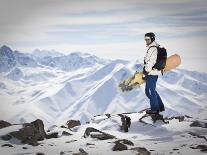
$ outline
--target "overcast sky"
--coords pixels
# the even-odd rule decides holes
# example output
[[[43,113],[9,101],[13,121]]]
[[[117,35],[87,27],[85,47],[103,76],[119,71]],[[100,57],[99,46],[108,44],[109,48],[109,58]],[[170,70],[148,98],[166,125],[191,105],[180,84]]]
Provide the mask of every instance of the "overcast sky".
[[[206,43],[207,39],[207,0],[174,0],[172,1],[162,0],[151,1],[137,0],[51,0],[0,0],[0,45],[8,45],[14,50],[18,50],[24,52],[30,52],[36,48],[43,49],[54,49],[63,53],[68,53],[76,51],[91,53],[104,58],[118,59],[137,60],[143,61],[146,50],[144,39],[144,34],[151,31],[155,33],[157,37],[157,41],[160,45],[165,46],[168,50],[169,55],[176,53],[181,54],[182,62],[181,68],[186,68],[192,70],[207,72],[206,64],[207,58],[207,47]]]

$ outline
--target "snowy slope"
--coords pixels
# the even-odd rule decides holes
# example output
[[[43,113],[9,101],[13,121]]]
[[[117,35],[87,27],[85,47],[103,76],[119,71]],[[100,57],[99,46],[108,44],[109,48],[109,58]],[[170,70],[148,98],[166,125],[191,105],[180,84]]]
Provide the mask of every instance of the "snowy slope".
[[[0,80],[1,78],[0,96],[2,107],[1,118],[10,122],[29,122],[37,118],[41,118],[47,126],[64,123],[67,119],[80,119],[83,124],[88,121],[95,115],[107,113],[134,112],[149,107],[149,101],[144,93],[144,84],[139,88],[127,93],[121,93],[117,87],[119,82],[125,78],[131,75],[137,70],[142,70],[142,63],[138,63],[121,60],[116,60],[112,61],[106,60],[87,54],[78,52],[58,57],[51,57],[55,62],[55,66],[39,64],[38,62],[36,67],[31,66],[19,65],[10,69],[8,73],[1,73]],[[207,86],[206,82],[207,77],[206,73],[196,73],[186,70],[174,69],[158,79],[157,91],[158,91],[166,106],[166,112],[163,114],[167,116],[180,115],[193,115],[194,117],[205,118],[206,108]],[[67,66],[74,67],[73,69],[67,70],[59,64],[63,65],[67,62]]]
[[[206,147],[206,143],[207,133],[206,128],[198,127],[192,127],[191,125],[194,119],[186,117],[181,121],[175,118],[171,118],[168,123],[164,123],[161,121],[156,121],[153,125],[144,123],[138,120],[146,113],[139,113],[130,113],[125,115],[131,118],[131,124],[128,132],[124,132],[120,127],[122,124],[120,117],[117,115],[112,115],[109,117],[105,115],[96,116],[87,124],[82,125],[69,129],[65,127],[55,126],[50,127],[48,133],[58,133],[58,138],[46,139],[39,141],[40,145],[36,146],[35,147],[27,144],[23,144],[19,142],[15,142],[14,139],[7,141],[0,140],[0,152],[5,155],[18,154],[32,154],[41,153],[53,155],[62,154],[74,154],[79,152],[83,152],[83,150],[89,154],[114,155],[120,154],[125,155],[133,155],[139,153],[139,148],[143,148],[147,149],[150,153],[154,155],[159,154],[168,154],[197,155],[203,154],[207,151],[200,146]],[[84,136],[87,128],[94,128],[105,133],[115,136],[115,138],[103,140],[98,139],[90,136],[86,137]],[[124,144],[127,148],[126,150],[118,151],[113,150],[117,140],[123,140],[123,139],[131,142],[133,144]],[[18,131],[22,125],[13,125],[5,128],[0,129],[0,136],[3,136],[13,131]],[[72,135],[64,135],[63,132],[66,131]],[[12,145],[12,147],[4,146],[6,144]],[[147,155],[146,150],[144,154]]]

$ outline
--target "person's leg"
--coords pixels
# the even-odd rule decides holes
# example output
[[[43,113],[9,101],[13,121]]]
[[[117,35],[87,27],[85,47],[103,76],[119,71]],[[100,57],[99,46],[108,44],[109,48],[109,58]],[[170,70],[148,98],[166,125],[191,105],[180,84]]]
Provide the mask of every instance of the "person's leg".
[[[147,79],[146,80],[145,84],[146,82],[145,87],[145,92],[146,96],[150,99],[150,97],[149,90],[150,92],[149,87],[149,83]]]
[[[149,94],[150,102],[151,110],[153,111],[155,111],[159,110],[159,102],[158,104],[157,94],[155,88],[156,88],[156,84],[158,76],[150,75],[149,74],[146,81],[147,81],[146,85],[147,83],[147,87],[149,91],[148,90]]]
[[[157,98],[160,110],[162,108],[164,108],[164,105],[160,96],[157,92],[156,90]]]

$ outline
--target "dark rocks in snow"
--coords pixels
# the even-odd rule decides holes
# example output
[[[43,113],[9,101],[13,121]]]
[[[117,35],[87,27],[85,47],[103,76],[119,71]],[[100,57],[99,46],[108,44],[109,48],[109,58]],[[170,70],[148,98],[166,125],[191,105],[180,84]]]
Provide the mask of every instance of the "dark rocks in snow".
[[[127,146],[119,141],[116,141],[114,146],[112,150],[115,151],[121,151],[129,149],[127,147]]]
[[[153,122],[154,123],[159,120],[160,121],[161,121],[166,124],[167,124],[170,122],[163,118],[163,115],[159,114],[146,114],[144,115],[140,118],[139,117],[139,122],[146,124],[153,125],[153,124],[148,123],[143,120],[143,119],[147,117],[151,117],[151,118]]]
[[[69,153],[71,154],[72,151],[61,151],[60,154],[61,155],[67,154],[66,155]]]
[[[58,138],[59,136],[58,137],[58,132],[52,132],[54,133],[47,134],[46,137],[48,139],[54,138]]]
[[[197,134],[198,133],[189,132],[189,134],[196,137],[205,139],[207,142],[207,138],[204,136]]]
[[[109,118],[112,116],[109,114],[104,114]]]
[[[9,144],[3,144],[2,147],[8,146],[9,147],[15,147],[13,145]]]
[[[27,144],[35,146],[38,145],[37,141],[44,140],[44,139],[46,136],[46,134],[44,129],[44,125],[42,121],[43,120],[38,119],[30,123],[27,123],[23,124],[23,128],[22,128],[18,131],[11,132],[10,135],[11,135],[16,138],[20,140],[22,141],[20,142]]]
[[[66,123],[69,129],[75,127],[76,126],[80,126],[81,124],[79,120],[68,120],[70,121],[66,121],[68,122]]]
[[[66,131],[64,131],[63,130],[62,135],[66,135],[67,136],[72,135],[72,134]]]
[[[115,151],[121,151],[129,149],[127,147],[127,145],[135,146],[134,145],[134,143],[129,140],[125,139],[121,139],[119,140],[118,140],[114,142],[115,144],[112,150]]]
[[[202,152],[207,153],[207,145],[198,145],[194,147],[190,147],[193,149],[198,149]]]
[[[69,141],[64,142],[66,143],[71,143],[76,141],[78,140],[71,140]]]
[[[7,127],[12,125],[12,124],[3,120],[0,120],[0,129]]]
[[[90,143],[86,143],[86,145],[96,145],[91,143]]]
[[[71,155],[88,155],[88,154],[84,149],[80,148],[79,149],[80,152],[78,153],[74,153]]]
[[[1,136],[1,139],[7,141],[13,138],[12,137],[12,136],[8,134]]]
[[[181,122],[184,121],[185,117],[187,118],[191,118],[190,117],[186,115],[187,116],[176,116],[168,118],[165,118],[165,120],[167,120],[178,119],[180,123]]]
[[[46,133],[44,129],[44,125],[42,120],[38,119],[30,123],[26,123],[22,124],[23,126],[20,130],[11,132],[8,134],[1,136],[1,139],[4,140],[9,140],[13,137],[21,141],[22,143],[31,145],[35,146],[39,145],[38,141],[44,140],[46,137],[47,139],[54,138],[58,138],[58,132],[55,132],[47,134]],[[2,125],[2,126],[6,126],[10,125],[10,124],[4,121],[1,121]],[[63,134],[66,135],[71,135],[71,134],[65,131],[63,131]]]
[[[62,125],[59,127],[64,128],[68,128],[66,126]]]
[[[146,148],[142,147],[134,147],[136,148],[132,148],[129,150],[134,150],[140,153],[137,154],[139,155],[150,155],[151,154],[150,151],[149,152]]]
[[[128,129],[131,125],[131,118],[127,116],[122,114],[119,114],[117,115],[121,117],[122,126],[121,124],[120,129],[124,131],[124,132],[128,132]]]
[[[39,152],[37,153],[35,154],[37,155],[46,155],[43,153]]]
[[[107,133],[103,132],[91,127],[87,127],[89,128],[86,128],[84,135],[84,138],[86,138],[90,135],[92,138],[96,138],[100,140],[104,140],[111,139],[117,138],[116,137]]]
[[[117,142],[121,142],[121,143],[129,145],[134,146],[134,143],[129,140],[125,139],[121,139],[116,141]]]
[[[207,123],[206,122],[202,122],[197,120],[190,124],[191,127],[198,127],[207,128]]]

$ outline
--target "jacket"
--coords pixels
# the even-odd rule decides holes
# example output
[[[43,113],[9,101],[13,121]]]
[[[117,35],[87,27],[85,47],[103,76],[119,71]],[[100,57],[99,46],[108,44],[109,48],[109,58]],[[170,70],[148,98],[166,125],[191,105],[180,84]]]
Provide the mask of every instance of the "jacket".
[[[149,72],[148,75],[161,75],[161,71],[158,70],[154,68],[154,69],[151,68],[155,65],[157,58],[157,52],[158,52],[156,47],[150,47],[153,46],[159,46],[159,44],[155,41],[154,41],[149,45],[147,46],[147,50],[146,54],[144,58],[144,63],[145,61],[144,67],[147,72]]]

